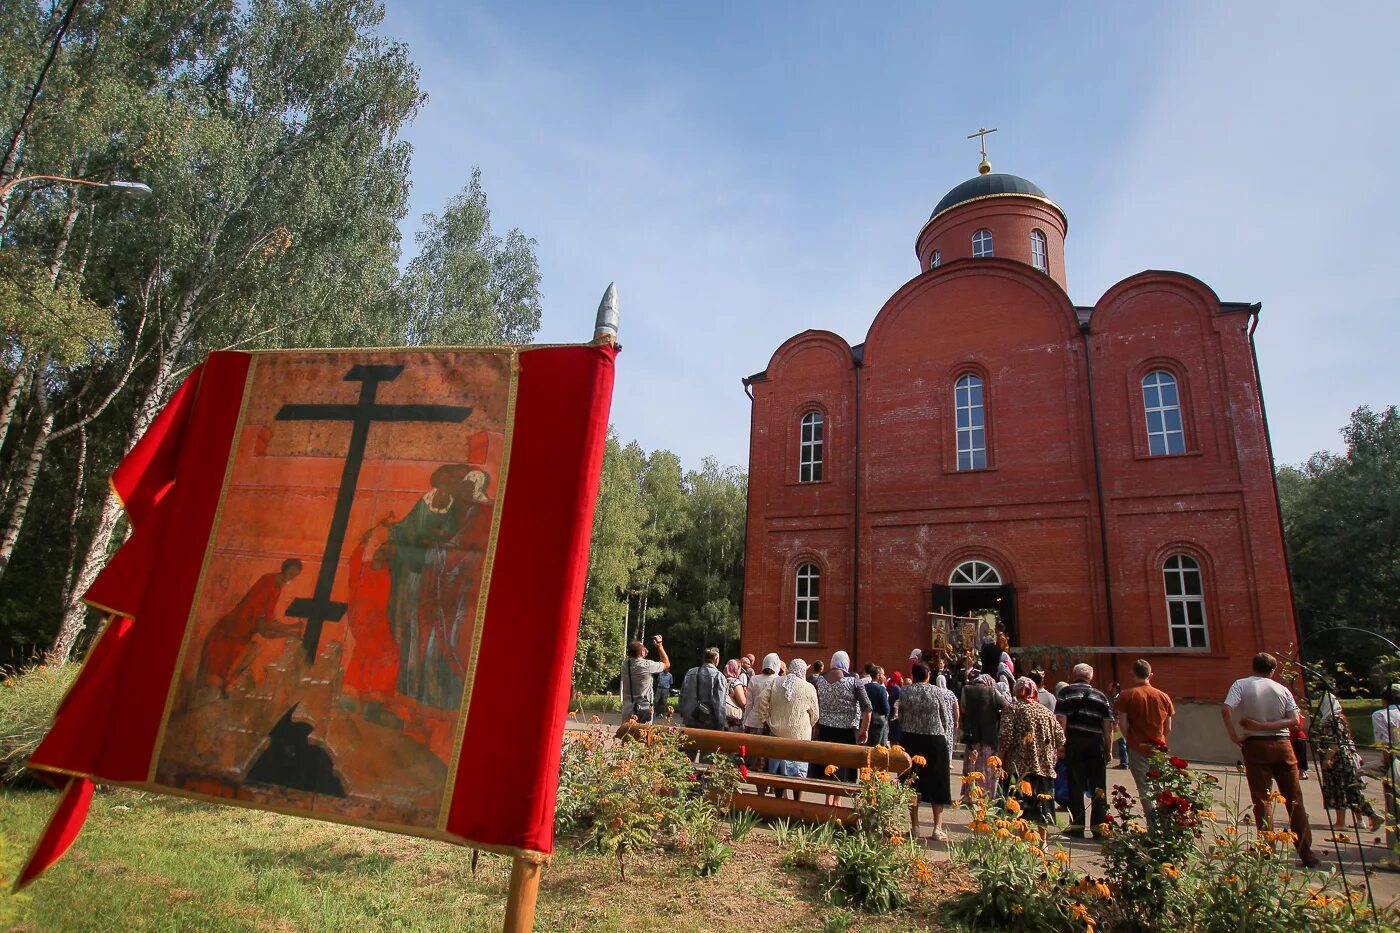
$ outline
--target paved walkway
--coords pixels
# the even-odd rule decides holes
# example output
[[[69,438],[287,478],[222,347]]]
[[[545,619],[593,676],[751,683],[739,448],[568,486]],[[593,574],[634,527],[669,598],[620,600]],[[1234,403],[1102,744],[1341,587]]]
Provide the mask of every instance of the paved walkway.
[[[1360,885],[1368,877],[1378,907],[1400,902],[1400,873],[1375,869],[1375,864],[1389,854],[1384,844],[1383,830],[1372,833],[1354,830],[1349,824],[1339,832],[1329,825],[1330,814],[1322,808],[1320,784],[1315,775],[1301,784],[1314,836],[1314,849],[1323,860],[1323,868],[1343,872],[1349,884]],[[1227,825],[1226,813],[1241,814],[1250,812],[1249,796],[1243,773],[1230,766],[1193,763],[1193,767],[1218,777],[1218,811],[1221,815],[1221,825]],[[1069,850],[1074,861],[1091,874],[1101,870],[1097,858],[1100,846],[1095,840],[1056,836],[1054,841]],[[1378,812],[1382,811],[1381,786],[1377,772],[1379,757],[1366,754],[1367,778],[1366,794]],[[969,811],[952,808],[945,815],[946,825],[953,839],[968,834]],[[919,817],[924,841],[936,858],[945,858],[947,846],[928,838],[932,825],[932,815],[925,805]],[[1135,796],[1136,790],[1128,770],[1109,767],[1108,785],[1123,784]],[[586,729],[592,725],[590,714],[568,721],[567,729]],[[953,764],[953,791],[957,795],[962,771],[962,763],[956,760]],[[622,719],[618,714],[601,714],[601,720],[612,726]],[[1287,828],[1281,805],[1277,810],[1278,828]],[[1067,812],[1059,814],[1059,826],[1068,823]],[[1252,833],[1252,826],[1240,825],[1241,833]]]
[[[1369,878],[1373,895],[1378,907],[1400,902],[1400,873],[1375,869],[1376,863],[1389,854],[1384,842],[1384,831],[1368,832],[1363,828],[1358,832],[1349,825],[1335,829],[1328,824],[1330,816],[1322,807],[1320,783],[1314,774],[1302,784],[1304,799],[1314,837],[1314,850],[1323,861],[1323,870],[1342,871],[1350,884],[1361,886],[1364,878]],[[1221,827],[1229,824],[1228,814],[1246,814],[1251,812],[1248,788],[1243,773],[1230,766],[1193,764],[1193,768],[1218,777],[1217,806]],[[1100,846],[1095,840],[1056,836],[1053,841],[1069,850],[1074,861],[1091,874],[1101,869],[1097,858]],[[951,809],[945,815],[945,823],[953,839],[966,834],[970,815],[967,810]],[[1108,785],[1121,784],[1136,796],[1136,789],[1128,770],[1109,767]],[[1368,774],[1366,793],[1378,812],[1382,809],[1380,778]],[[931,832],[932,816],[925,805],[920,817],[923,834]],[[938,857],[945,857],[946,845],[927,839],[926,844]],[[1287,829],[1286,817],[1280,804],[1276,811],[1277,828]],[[955,761],[953,781],[956,795],[961,773],[961,764]],[[1068,823],[1068,813],[1060,812],[1058,820],[1061,827]],[[1241,834],[1252,834],[1252,825],[1240,824]]]

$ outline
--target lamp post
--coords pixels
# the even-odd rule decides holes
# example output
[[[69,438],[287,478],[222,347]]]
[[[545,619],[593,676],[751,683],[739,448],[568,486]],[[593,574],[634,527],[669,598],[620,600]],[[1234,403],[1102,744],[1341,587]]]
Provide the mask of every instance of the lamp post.
[[[47,181],[66,184],[74,184],[94,187],[109,188],[144,196],[152,193],[150,186],[141,182],[115,179],[108,181],[101,181],[56,175],[38,174],[16,177],[0,185],[0,202],[4,202],[12,189],[22,183],[37,181]]]

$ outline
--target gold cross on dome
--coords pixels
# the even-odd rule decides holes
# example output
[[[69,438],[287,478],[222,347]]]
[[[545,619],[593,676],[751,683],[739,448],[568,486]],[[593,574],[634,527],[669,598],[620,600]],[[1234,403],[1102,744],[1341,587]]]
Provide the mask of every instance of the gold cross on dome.
[[[969,139],[976,137],[980,139],[981,153],[981,162],[979,165],[979,171],[982,175],[990,172],[991,167],[987,157],[986,142],[986,136],[992,133],[997,132],[996,128],[988,128],[982,127],[975,133],[966,137]]]

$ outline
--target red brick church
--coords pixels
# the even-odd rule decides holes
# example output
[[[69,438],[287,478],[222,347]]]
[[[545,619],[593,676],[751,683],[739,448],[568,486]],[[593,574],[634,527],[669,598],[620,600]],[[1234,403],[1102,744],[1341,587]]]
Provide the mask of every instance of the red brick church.
[[[806,330],[780,345],[763,371],[743,380],[752,402],[743,649],[813,659],[843,648],[856,660],[904,670],[910,649],[930,644],[929,611],[998,608],[1014,645],[1084,646],[1101,684],[1128,677],[1134,656],[1150,657],[1159,687],[1217,704],[1257,650],[1284,650],[1297,639],[1254,340],[1260,305],[1221,300],[1207,284],[1183,272],[1145,271],[1116,283],[1092,306],[1075,306],[1066,291],[1066,212],[1035,184],[1012,174],[993,174],[984,159],[980,174],[947,192],[915,238],[919,272],[884,302],[860,344],[828,331]]]

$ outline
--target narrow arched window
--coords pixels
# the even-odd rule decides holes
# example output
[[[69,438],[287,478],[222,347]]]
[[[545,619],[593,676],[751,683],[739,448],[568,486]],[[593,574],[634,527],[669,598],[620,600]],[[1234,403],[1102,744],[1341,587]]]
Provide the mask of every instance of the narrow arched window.
[[[973,256],[978,258],[983,257],[989,257],[993,256],[993,239],[992,232],[988,229],[978,229],[974,234],[972,240]]]
[[[955,385],[955,422],[958,470],[982,469],[987,466],[985,418],[982,378],[970,373],[957,378]]]
[[[937,269],[941,264],[941,251],[936,249],[931,254],[929,269]]]
[[[1165,562],[1163,572],[1171,641],[1173,648],[1208,648],[1207,627],[1202,576],[1199,565],[1194,558],[1180,554],[1169,557]]]
[[[1048,259],[1048,247],[1046,235],[1040,229],[1033,229],[1030,233],[1032,266],[1043,273],[1049,274]]]
[[[797,568],[795,576],[795,621],[794,642],[799,643],[816,643],[818,639],[820,604],[820,571],[816,564],[806,563]]]
[[[1177,380],[1171,373],[1164,371],[1153,371],[1143,378],[1142,387],[1148,442],[1149,454],[1154,456],[1184,453],[1186,449]]]
[[[799,482],[819,482],[823,478],[824,418],[821,412],[812,411],[805,414],[801,419],[799,454]]]

